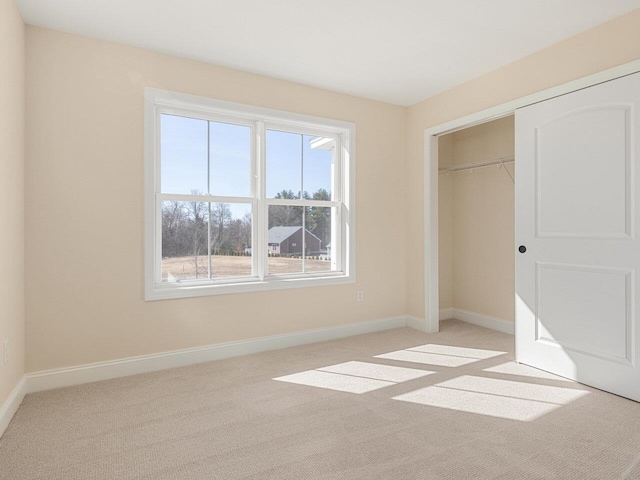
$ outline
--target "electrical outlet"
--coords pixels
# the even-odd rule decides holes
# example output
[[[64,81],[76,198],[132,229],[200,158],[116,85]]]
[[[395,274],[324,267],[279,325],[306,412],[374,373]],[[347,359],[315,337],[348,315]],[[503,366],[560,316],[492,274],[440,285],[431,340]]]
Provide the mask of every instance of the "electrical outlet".
[[[357,302],[363,302],[364,300],[364,291],[360,290],[361,291],[357,291]]]
[[[7,364],[9,361],[9,340],[5,340],[4,343],[4,364]]]

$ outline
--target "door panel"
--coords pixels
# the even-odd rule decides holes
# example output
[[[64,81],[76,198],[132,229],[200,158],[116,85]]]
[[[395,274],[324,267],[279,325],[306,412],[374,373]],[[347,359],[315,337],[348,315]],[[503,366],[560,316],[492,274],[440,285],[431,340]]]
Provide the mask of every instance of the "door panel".
[[[626,147],[630,134],[629,107],[615,105],[607,106],[599,105],[591,108],[586,108],[554,120],[536,129],[537,137],[535,160],[537,169],[538,219],[538,235],[543,236],[600,237],[628,235],[627,214],[627,199],[629,175],[629,153]],[[585,190],[589,191],[590,195],[584,195]]]
[[[516,353],[517,361],[640,401],[640,376],[638,348],[640,335],[637,317],[639,296],[636,275],[640,262],[639,224],[636,186],[640,184],[640,167],[637,145],[640,138],[640,74],[635,74],[520,109],[516,113],[516,247],[526,245],[526,253],[516,253]]]
[[[630,360],[627,349],[628,331],[630,325],[629,296],[628,287],[631,275],[630,271],[569,265],[537,263],[537,309],[536,340],[551,343],[561,347],[585,354],[621,360]]]

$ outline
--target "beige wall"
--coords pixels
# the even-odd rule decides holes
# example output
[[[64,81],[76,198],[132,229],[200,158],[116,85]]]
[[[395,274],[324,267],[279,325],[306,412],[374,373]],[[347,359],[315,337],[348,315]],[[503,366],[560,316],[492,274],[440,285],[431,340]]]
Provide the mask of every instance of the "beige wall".
[[[24,352],[25,348],[24,333],[24,26],[13,0],[0,0],[0,205],[0,270],[1,274],[0,287],[0,406],[4,403],[24,373]],[[3,346],[5,339],[10,341],[10,361],[5,365],[3,359]]]
[[[423,138],[425,129],[497,105],[640,58],[640,9],[547,48],[410,107],[408,112],[406,188],[407,192],[407,250],[415,253],[407,260],[407,314],[418,317],[424,317],[424,261],[423,236],[424,222],[423,155]]]
[[[29,133],[26,171],[27,293],[27,372],[35,371],[368,320],[405,314],[405,194],[404,190],[406,109],[133,48],[33,27],[27,27],[27,129]],[[151,302],[143,302],[143,90],[145,86],[353,122],[357,123],[357,284]],[[365,302],[356,304],[356,290],[365,290]]]
[[[440,244],[440,279],[445,281],[440,286],[440,307],[461,309],[510,321],[514,320],[515,277],[514,264],[514,183],[505,171],[494,166],[450,175],[440,175],[439,195],[441,202],[439,206]],[[457,165],[514,156],[514,116],[505,118],[453,133],[439,139],[440,152],[445,154],[443,163]],[[504,167],[513,175],[513,163]]]
[[[27,27],[26,76],[27,93],[26,212],[26,239],[27,371],[34,371],[399,315],[424,316],[423,223],[423,129],[574,79],[640,58],[640,9],[431,98],[407,109],[123,46],[33,27]],[[352,285],[154,302],[143,302],[143,90],[146,86],[355,122],[357,126],[357,285]],[[10,43],[19,44],[21,25],[11,2],[0,0],[12,11],[0,21],[11,24],[0,35],[11,37],[0,48],[12,52],[18,65],[22,60]],[[6,242],[16,245],[11,267],[20,279],[20,233],[8,235]],[[13,212],[4,212],[18,228],[23,216],[18,201]],[[8,191],[20,196],[20,168]],[[355,303],[355,291],[365,290],[365,303]],[[20,145],[21,130],[13,132],[9,141]],[[13,105],[10,118],[21,118],[20,108]],[[488,313],[505,318],[507,312],[485,308]],[[21,320],[14,325],[19,339]],[[453,222],[449,236],[457,238]],[[23,83],[16,79],[15,88],[21,90]]]

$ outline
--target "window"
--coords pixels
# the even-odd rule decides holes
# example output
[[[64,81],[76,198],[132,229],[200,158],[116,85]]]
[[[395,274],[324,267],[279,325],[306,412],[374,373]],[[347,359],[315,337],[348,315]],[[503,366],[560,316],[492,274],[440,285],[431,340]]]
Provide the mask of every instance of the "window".
[[[150,300],[263,290],[348,283],[355,281],[354,185],[354,124],[234,104],[185,95],[146,89],[146,299]]]

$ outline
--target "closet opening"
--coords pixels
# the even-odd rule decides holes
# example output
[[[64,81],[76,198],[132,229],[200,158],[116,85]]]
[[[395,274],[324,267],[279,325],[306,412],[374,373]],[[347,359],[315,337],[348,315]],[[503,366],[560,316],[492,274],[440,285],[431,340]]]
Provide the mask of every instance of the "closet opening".
[[[438,250],[439,320],[456,319],[512,334],[515,329],[515,224],[514,220],[515,168],[514,154],[515,146],[514,115],[501,118],[443,135],[438,137]]]

